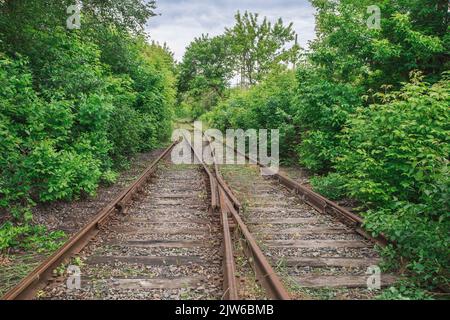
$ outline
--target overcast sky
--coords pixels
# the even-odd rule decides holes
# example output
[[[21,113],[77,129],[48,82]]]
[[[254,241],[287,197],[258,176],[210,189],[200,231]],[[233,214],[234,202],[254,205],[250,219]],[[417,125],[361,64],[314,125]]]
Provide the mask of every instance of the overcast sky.
[[[293,22],[295,29],[299,36],[299,42],[305,49],[309,40],[314,40],[315,32],[314,10],[308,0],[157,0],[157,13],[162,15],[151,18],[147,26],[147,30],[152,39],[162,43],[166,42],[175,54],[177,61],[181,60],[187,46],[195,37],[199,37],[203,33],[208,33],[213,36],[222,34],[225,28],[234,25],[234,15],[238,10],[245,11],[257,12],[273,21],[279,17],[283,18],[285,23]]]

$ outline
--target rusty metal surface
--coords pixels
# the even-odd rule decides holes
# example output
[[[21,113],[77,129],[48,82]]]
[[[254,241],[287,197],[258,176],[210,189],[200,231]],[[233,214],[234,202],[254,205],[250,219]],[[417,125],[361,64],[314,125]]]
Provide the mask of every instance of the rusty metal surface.
[[[53,270],[81,251],[99,232],[101,227],[105,224],[110,216],[119,208],[123,209],[125,205],[124,199],[131,199],[143,183],[145,183],[149,177],[153,172],[160,161],[167,156],[178,142],[174,142],[157,158],[135,182],[125,190],[114,200],[101,210],[90,223],[72,237],[57,251],[34,270],[16,286],[6,293],[1,300],[26,300],[34,298],[36,292],[44,286],[52,276]]]
[[[322,214],[331,214],[344,221],[348,225],[354,228],[355,231],[367,239],[383,247],[392,242],[390,241],[382,234],[376,237],[374,237],[366,231],[364,230],[363,225],[364,221],[361,217],[340,206],[336,203],[328,199],[288,177],[277,172],[274,172],[256,160],[251,158],[247,155],[242,153],[235,149],[234,152],[244,157],[249,161],[256,164],[267,171],[272,171],[274,180],[275,179],[288,188],[295,191],[304,202],[308,204]],[[226,143],[226,148],[231,148]]]
[[[266,292],[271,299],[280,300],[291,300],[291,296],[285,288],[281,281],[257,243],[251,232],[249,230],[240,216],[239,212],[241,205],[232,191],[228,186],[220,173],[216,157],[213,151],[211,152],[214,162],[214,171],[216,179],[219,181],[219,190],[221,202],[221,209],[226,211],[227,213],[226,217],[222,217],[223,220],[228,220],[228,213],[231,214],[233,220],[244,238],[243,243],[244,250],[252,265],[255,271],[257,278],[266,291]],[[211,141],[206,137],[210,145]]]
[[[277,300],[291,300],[291,296],[285,288],[281,281],[257,243],[253,236],[245,224],[229,199],[227,197],[226,201],[233,218],[245,239],[244,242],[244,249],[248,257],[251,261],[255,270],[257,278],[265,289],[270,298]]]
[[[224,300],[237,300],[239,299],[235,274],[236,270],[233,250],[233,246],[230,228],[228,221],[228,211],[225,205],[225,197],[221,187],[216,178],[206,164],[202,160],[202,159],[197,153],[191,141],[185,137],[185,139],[188,143],[198,161],[202,164],[204,170],[208,176],[211,183],[211,194],[212,206],[220,207],[221,219],[223,235],[223,261],[224,295]]]
[[[220,203],[221,221],[223,228],[223,243],[224,249],[223,260],[224,282],[224,296],[226,300],[238,300],[239,298],[237,291],[237,285],[235,276],[236,272],[236,269],[233,252],[233,246],[229,223],[228,218],[228,209],[225,203],[226,200],[224,192],[221,189],[219,192]]]

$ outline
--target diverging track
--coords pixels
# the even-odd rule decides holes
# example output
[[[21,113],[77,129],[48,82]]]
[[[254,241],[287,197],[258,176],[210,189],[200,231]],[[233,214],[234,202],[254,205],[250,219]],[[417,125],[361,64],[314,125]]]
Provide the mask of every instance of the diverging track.
[[[59,250],[37,268],[18,285],[7,293],[3,298],[9,300],[34,299],[157,299],[171,300],[220,299],[239,300],[233,240],[229,215],[237,215],[235,200],[222,180],[217,178],[213,171],[204,164],[196,165],[175,165],[168,159],[175,142],[129,187],[97,214],[94,220],[77,233]],[[250,245],[249,251],[257,265],[258,277],[267,289],[267,297],[284,299],[289,297],[282,287],[274,272],[247,230],[244,237]],[[242,221],[238,223],[241,230],[246,228]]]
[[[388,242],[383,236],[373,238],[363,230],[361,218],[283,175],[278,173],[268,177],[260,176],[260,169],[265,166],[248,164],[242,166],[232,165],[216,167],[217,175],[223,174],[237,202],[243,203],[240,206],[242,218],[248,226],[248,230],[254,237],[282,281],[289,290],[289,294],[295,299],[371,299],[377,294],[377,289],[391,285],[397,280],[396,276],[383,274],[379,268],[380,258],[374,247],[378,245],[383,246]]]
[[[247,261],[254,269],[253,285],[264,288],[256,297],[280,300],[314,298],[369,298],[373,295],[367,291],[367,267],[378,264],[379,259],[374,248],[374,242],[384,243],[385,239],[366,239],[359,218],[328,200],[310,191],[281,175],[273,176],[280,181],[262,179],[256,166],[208,166],[200,161],[192,165],[175,165],[169,159],[174,143],[128,188],[98,213],[94,220],[73,237],[58,251],[3,297],[3,299],[101,299],[178,300],[215,299],[236,300],[250,296],[238,296],[248,285],[239,281],[235,258]],[[387,285],[396,280],[392,276],[381,277],[381,285]],[[345,220],[346,224],[329,214],[336,214]],[[193,149],[191,142],[183,140],[187,147]],[[330,288],[339,288],[339,292],[329,292]],[[194,152],[193,160],[202,158]],[[203,143],[210,152],[207,142]],[[289,188],[282,187],[279,181]]]

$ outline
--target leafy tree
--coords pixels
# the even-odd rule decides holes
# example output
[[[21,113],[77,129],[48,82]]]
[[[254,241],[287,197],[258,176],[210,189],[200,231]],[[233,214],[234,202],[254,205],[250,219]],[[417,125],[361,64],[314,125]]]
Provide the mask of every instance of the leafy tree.
[[[207,35],[202,35],[202,37],[196,39],[188,46],[182,62],[178,65],[178,87],[179,101],[188,102],[198,115],[210,110],[212,106],[216,105],[219,100],[224,97],[227,88],[232,77],[233,67],[231,61],[231,53],[229,43],[229,39],[225,36],[219,36],[211,38]]]
[[[445,63],[448,59],[448,8],[441,0],[427,1],[422,0],[388,1],[361,1],[347,0],[338,2],[326,0],[311,0],[317,11],[317,39],[312,45],[311,61],[325,74],[337,80],[365,85],[369,89],[377,91],[384,85],[393,85],[398,87],[400,82],[408,80],[409,72],[415,69],[421,70],[426,76],[439,75],[446,68]],[[367,27],[367,8],[372,5],[378,5],[381,11],[381,29],[371,29]]]
[[[182,62],[179,66],[179,79],[178,88],[180,93],[189,92],[194,95],[199,95],[205,90],[210,90],[215,92],[218,96],[222,97],[232,75],[232,66],[230,62],[231,54],[230,48],[228,43],[230,39],[224,36],[220,36],[211,38],[207,35],[203,35],[199,38],[196,38],[187,48]]]
[[[292,115],[294,106],[293,99],[295,91],[297,85],[294,72],[290,71],[289,72],[275,73],[270,74],[265,81],[247,90],[237,88],[232,91],[229,98],[224,100],[211,112],[204,116],[214,127],[224,131],[231,128],[242,129],[256,129],[263,128],[280,130],[280,149],[285,161],[289,160],[295,152],[294,148],[297,142],[296,139],[295,128]]]
[[[446,19],[447,13],[443,11],[442,3],[437,1],[430,2],[422,1],[361,1],[347,0],[343,1],[313,0],[313,4],[317,10],[317,39],[313,42],[306,62],[301,65],[298,72],[299,86],[297,93],[297,102],[296,121],[302,141],[298,148],[300,163],[317,172],[327,172],[331,170],[341,142],[339,136],[345,122],[355,111],[358,106],[380,101],[376,93],[382,90],[391,90],[399,87],[401,83],[408,80],[409,73],[413,70],[421,70],[430,81],[436,81],[444,69],[449,67],[444,62],[448,56],[448,35],[443,31],[447,29]],[[370,29],[367,25],[367,6],[377,4],[381,10],[381,29]],[[439,20],[430,24],[434,27],[425,27],[433,19]]]
[[[178,80],[179,102],[190,106],[195,116],[200,115],[216,106],[222,99],[226,99],[231,80],[238,75],[241,79],[241,86],[246,87],[259,83],[275,70],[282,72],[287,64],[297,65],[300,60],[302,50],[296,41],[290,49],[285,48],[292,40],[297,40],[291,24],[285,26],[281,18],[273,24],[266,17],[261,21],[258,14],[237,12],[236,17],[236,24],[231,28],[227,28],[224,34],[213,38],[205,35],[194,40],[188,47],[182,62],[179,66],[179,76]]]
[[[295,39],[295,33],[292,28],[293,24],[285,26],[281,17],[273,25],[266,17],[260,22],[258,14],[250,13],[246,11],[243,15],[239,12],[235,15],[236,23],[233,27],[226,29],[226,34],[231,41],[233,55],[236,73],[241,76],[241,84],[245,86],[255,84],[260,81],[279,63],[285,61],[289,61],[290,52],[286,47],[287,44]]]

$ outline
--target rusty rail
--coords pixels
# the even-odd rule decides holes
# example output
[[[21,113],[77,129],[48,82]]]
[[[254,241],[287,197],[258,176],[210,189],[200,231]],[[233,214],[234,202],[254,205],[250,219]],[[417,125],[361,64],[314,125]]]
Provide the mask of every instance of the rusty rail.
[[[363,228],[363,219],[359,216],[342,207],[336,203],[328,199],[288,177],[278,172],[275,172],[268,167],[264,165],[259,161],[251,158],[247,155],[242,153],[237,150],[232,148],[225,142],[226,147],[233,150],[235,153],[245,157],[250,162],[256,164],[267,172],[272,172],[272,177],[278,180],[283,185],[289,189],[295,191],[303,201],[322,214],[329,214],[335,216],[354,229],[359,234],[371,241],[383,247],[387,246],[391,242],[382,234],[376,237],[374,237]],[[224,140],[219,142],[224,143]]]
[[[101,209],[90,223],[72,237],[57,251],[34,270],[16,286],[7,292],[2,298],[2,300],[28,300],[34,298],[36,292],[43,288],[52,277],[53,271],[62,264],[67,263],[71,257],[81,252],[100,231],[100,228],[106,223],[113,213],[117,210],[124,212],[126,208],[126,205],[151,176],[155,170],[160,161],[167,156],[178,142],[174,142],[152,163],[138,179],[125,190],[114,200],[109,203],[105,208]]]
[[[372,241],[382,246],[386,246],[388,244],[388,240],[382,235],[374,237],[363,229],[363,219],[359,216],[340,206],[336,203],[328,199],[295,181],[292,179],[279,173],[274,173],[274,177],[282,184],[288,188],[295,191],[303,201],[311,206],[319,212],[323,214],[330,214],[342,219],[348,225],[354,228],[355,231],[367,239]],[[258,166],[267,168],[258,162]]]
[[[249,259],[254,269],[257,278],[266,291],[269,297],[276,300],[291,300],[291,296],[285,288],[281,281],[257,243],[255,239],[242,219],[239,212],[241,207],[241,205],[232,191],[228,186],[220,173],[215,153],[211,148],[211,152],[214,163],[214,170],[216,178],[219,182],[219,188],[220,198],[224,200],[221,206],[227,213],[227,220],[229,213],[238,227],[238,229],[244,238],[243,245],[245,254]],[[206,136],[209,144],[211,144],[210,138]]]
[[[228,220],[228,213],[225,204],[225,199],[221,191],[222,189],[214,176],[208,167],[204,162],[193,146],[191,141],[185,136],[185,140],[189,145],[198,161],[202,164],[204,170],[209,177],[211,189],[211,206],[214,210],[220,207],[220,213],[223,235],[223,251],[224,249],[223,257],[224,299],[229,300],[238,300],[239,298],[237,290],[237,285],[235,276],[236,270],[233,249],[232,237]]]

